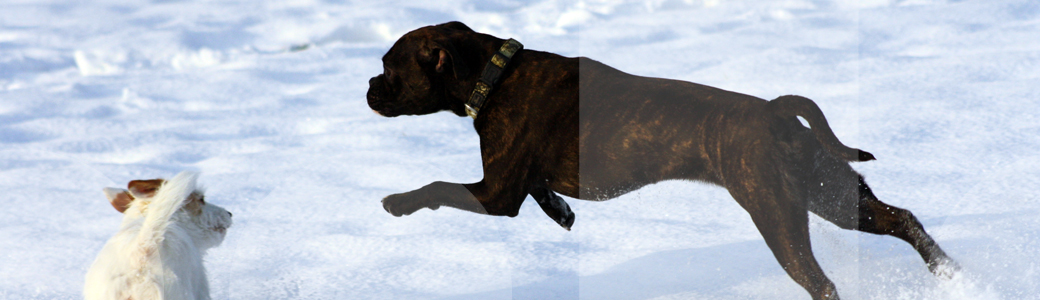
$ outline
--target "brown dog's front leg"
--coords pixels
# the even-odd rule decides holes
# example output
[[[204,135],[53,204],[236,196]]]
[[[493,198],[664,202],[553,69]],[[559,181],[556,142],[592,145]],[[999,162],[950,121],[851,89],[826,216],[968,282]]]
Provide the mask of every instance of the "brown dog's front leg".
[[[442,205],[482,214],[488,214],[484,207],[477,199],[464,185],[460,184],[437,181],[416,190],[404,193],[394,194],[386,197],[381,201],[385,210],[395,216],[409,215],[422,208],[429,208],[435,210]]]
[[[561,226],[569,231],[575,220],[575,215],[564,200],[547,187],[543,186],[538,186],[531,190],[530,194],[537,202],[546,214]]]

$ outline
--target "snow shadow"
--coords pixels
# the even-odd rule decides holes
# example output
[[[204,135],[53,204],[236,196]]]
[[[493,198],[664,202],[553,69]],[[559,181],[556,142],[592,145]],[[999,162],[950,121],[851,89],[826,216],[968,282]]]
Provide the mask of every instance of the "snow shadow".
[[[695,292],[699,294],[728,294],[734,288],[750,280],[774,276],[786,276],[763,241],[754,240],[715,246],[657,252],[619,264],[600,274],[579,276],[574,271],[547,272],[548,277],[540,281],[513,287],[508,290],[500,290],[441,298],[454,300],[473,299],[496,299],[496,295],[512,294],[512,299],[648,299],[687,292]]]

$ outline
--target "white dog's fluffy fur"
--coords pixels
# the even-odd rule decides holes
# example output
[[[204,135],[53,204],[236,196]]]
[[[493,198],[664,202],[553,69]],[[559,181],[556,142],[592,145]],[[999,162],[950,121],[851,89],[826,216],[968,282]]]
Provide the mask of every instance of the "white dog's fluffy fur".
[[[207,277],[203,264],[203,256],[206,250],[219,245],[223,240],[227,230],[232,224],[231,213],[220,207],[206,203],[202,192],[196,185],[198,174],[193,172],[183,172],[169,180],[134,180],[128,186],[129,190],[106,188],[105,193],[114,207],[125,214],[119,232],[108,241],[86,275],[84,294],[86,300],[210,299]]]

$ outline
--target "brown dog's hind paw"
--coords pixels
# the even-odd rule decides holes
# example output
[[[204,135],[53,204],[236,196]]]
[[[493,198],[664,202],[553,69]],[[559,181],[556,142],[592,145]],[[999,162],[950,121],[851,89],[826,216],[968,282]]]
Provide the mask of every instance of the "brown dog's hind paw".
[[[932,273],[937,277],[943,280],[948,280],[953,279],[956,275],[960,273],[961,269],[960,265],[958,263],[947,257],[947,258],[938,259],[935,261],[928,263],[928,267],[931,273]]]

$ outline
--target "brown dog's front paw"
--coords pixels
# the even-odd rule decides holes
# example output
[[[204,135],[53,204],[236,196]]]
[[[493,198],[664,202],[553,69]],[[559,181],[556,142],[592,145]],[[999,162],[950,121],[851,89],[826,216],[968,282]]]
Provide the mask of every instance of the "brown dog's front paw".
[[[550,191],[544,196],[538,197],[536,200],[545,213],[562,227],[569,231],[570,231],[575,219],[575,216],[567,203],[560,197]]]
[[[382,201],[384,209],[389,213],[397,217],[405,215],[409,215],[424,207],[420,202],[407,196],[407,193],[403,194],[396,194],[385,197]]]

